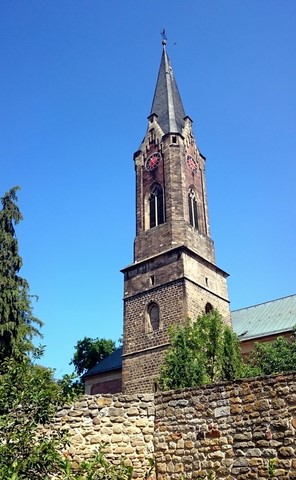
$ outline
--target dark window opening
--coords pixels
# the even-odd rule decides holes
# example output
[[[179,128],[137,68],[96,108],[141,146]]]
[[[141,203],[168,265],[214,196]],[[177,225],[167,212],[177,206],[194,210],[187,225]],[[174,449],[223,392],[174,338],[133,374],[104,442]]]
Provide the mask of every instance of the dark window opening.
[[[154,286],[155,284],[155,277],[153,274],[150,278],[150,285]]]
[[[149,319],[148,331],[154,331],[159,330],[160,320],[160,315],[159,306],[155,303],[151,303],[148,307],[148,321]]]
[[[205,311],[207,315],[209,313],[213,310],[213,306],[209,303],[207,303],[205,307]]]
[[[150,134],[149,139],[149,144],[155,143],[155,137],[154,128],[151,128],[149,131]]]
[[[151,191],[151,193],[149,199],[150,228],[157,226],[163,223],[164,223],[164,206],[163,191],[161,186],[159,185],[154,185],[154,186]]]
[[[198,229],[198,216],[197,201],[195,193],[192,188],[191,190],[190,188],[188,195],[188,201],[189,215],[189,219],[190,223],[194,228]]]
[[[176,144],[177,142],[177,137],[176,136],[172,136],[172,143]]]

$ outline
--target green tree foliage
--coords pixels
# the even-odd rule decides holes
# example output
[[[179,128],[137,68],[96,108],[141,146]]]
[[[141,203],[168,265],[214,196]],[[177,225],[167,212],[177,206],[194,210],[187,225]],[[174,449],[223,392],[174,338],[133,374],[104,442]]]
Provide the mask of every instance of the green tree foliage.
[[[59,406],[72,399],[70,395],[72,390],[68,388],[68,381],[55,382],[52,370],[42,367],[24,355],[21,360],[12,358],[5,360],[3,365],[5,372],[0,377],[0,480],[49,480],[53,478],[57,480],[131,480],[133,469],[124,459],[118,459],[114,464],[105,459],[104,448],[99,448],[92,458],[79,464],[73,462],[61,453],[63,448],[68,442],[66,438],[56,433],[45,434],[45,430],[41,432],[40,428],[48,424]],[[35,360],[39,360],[36,353]]]
[[[223,349],[222,376],[224,380],[232,380],[241,376],[243,368],[243,364],[240,347],[240,343],[238,337],[228,325],[224,325],[223,342]]]
[[[97,453],[90,459],[81,463],[73,468],[73,464],[69,461],[65,461],[63,468],[63,475],[57,479],[59,480],[132,480],[133,474],[133,467],[123,458],[117,459],[117,461],[113,463],[107,460],[104,450],[105,445],[103,443],[99,448]],[[147,479],[152,472],[152,468],[148,469],[144,478]],[[150,459],[148,459],[148,460],[150,464]]]
[[[278,337],[274,342],[258,343],[255,344],[255,349],[249,354],[248,362],[245,366],[244,376],[268,375],[283,372],[294,371],[296,368],[296,331],[295,327],[290,338]]]
[[[49,474],[58,472],[62,461],[58,448],[63,442],[62,438],[41,435],[38,439],[38,425],[44,425],[50,421],[58,406],[63,404],[67,399],[63,382],[57,383],[54,379],[52,370],[39,366],[27,356],[16,358],[7,358],[2,365],[3,372],[0,376],[0,429],[1,433],[0,450],[0,480],[15,479],[13,480],[30,479],[38,480],[49,478]],[[33,355],[37,360],[37,353]]]
[[[88,337],[84,337],[84,339],[77,342],[74,355],[70,363],[74,365],[75,371],[78,376],[84,375],[84,373],[113,352],[115,348],[115,343],[113,340],[109,340],[102,338],[92,339]]]
[[[0,480],[72,480],[131,480],[132,468],[123,461],[118,460],[116,464],[108,463],[101,448],[93,458],[78,465],[73,463],[60,452],[68,441],[60,434],[41,431],[40,428],[48,424],[59,407],[73,398],[75,392],[73,388],[71,376],[66,376],[60,381],[55,381],[53,370],[37,365],[43,350],[32,346],[33,337],[39,333],[38,328],[42,324],[33,314],[28,282],[18,275],[23,262],[18,252],[18,244],[15,234],[15,226],[23,219],[17,204],[17,186],[5,194],[2,200],[2,209],[0,213],[0,433]],[[77,357],[79,368],[83,369],[83,350],[89,348],[89,358],[85,350],[85,370],[92,364],[86,362],[99,361],[114,350],[114,341],[85,339],[79,343],[79,353]],[[93,348],[95,343],[97,348]]]
[[[1,198],[2,208],[0,212],[0,364],[5,358],[18,355],[20,351],[24,349],[28,351],[32,348],[31,340],[33,336],[39,333],[38,329],[43,323],[33,315],[31,302],[32,298],[29,293],[29,285],[27,281],[18,275],[22,265],[22,260],[18,252],[18,243],[15,233],[15,225],[19,223],[22,219],[22,215],[17,204],[17,192],[20,187],[14,187]]]
[[[165,390],[189,387],[193,387],[221,380],[231,380],[240,376],[242,365],[238,339],[231,329],[223,323],[221,315],[216,311],[211,311],[210,313],[202,315],[193,322],[189,319],[185,325],[173,326],[170,330],[170,346],[166,352],[164,365],[161,368],[159,383],[160,387]]]

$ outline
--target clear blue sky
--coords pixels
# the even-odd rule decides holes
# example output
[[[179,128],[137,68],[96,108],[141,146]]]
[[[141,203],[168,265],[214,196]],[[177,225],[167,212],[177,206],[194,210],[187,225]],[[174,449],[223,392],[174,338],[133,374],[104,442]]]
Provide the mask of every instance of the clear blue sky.
[[[193,119],[196,138],[201,151],[207,158],[207,181],[212,236],[215,242],[218,265],[230,273],[229,288],[232,310],[295,293],[295,234],[296,70],[295,61],[296,39],[296,0],[148,0],[11,0],[0,2],[0,106],[0,195],[15,185],[20,185],[19,204],[25,219],[16,229],[24,265],[21,273],[30,283],[32,293],[40,296],[34,313],[45,322],[43,343],[47,345],[44,363],[57,369],[58,376],[71,370],[69,366],[74,344],[85,336],[119,339],[122,331],[123,278],[120,269],[131,263],[135,228],[133,156],[145,133],[161,56],[161,28],[166,27],[168,38],[168,51],[187,115]]]

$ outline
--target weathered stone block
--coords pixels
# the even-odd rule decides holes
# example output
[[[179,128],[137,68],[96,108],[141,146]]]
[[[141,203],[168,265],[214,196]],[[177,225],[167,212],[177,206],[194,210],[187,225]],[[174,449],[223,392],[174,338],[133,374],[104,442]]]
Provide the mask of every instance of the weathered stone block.
[[[251,432],[247,432],[243,433],[238,433],[234,435],[234,441],[244,441],[249,440],[253,437]]]
[[[281,457],[287,457],[292,458],[295,454],[295,449],[291,447],[282,447],[278,450],[280,458]]]
[[[224,416],[229,416],[230,414],[230,406],[223,406],[215,408],[214,413],[215,418],[218,418]]]
[[[96,404],[98,405],[93,404],[93,403],[89,405],[89,408],[97,408],[95,407],[102,408],[107,407],[111,405],[112,403],[112,397],[98,397],[96,400]]]

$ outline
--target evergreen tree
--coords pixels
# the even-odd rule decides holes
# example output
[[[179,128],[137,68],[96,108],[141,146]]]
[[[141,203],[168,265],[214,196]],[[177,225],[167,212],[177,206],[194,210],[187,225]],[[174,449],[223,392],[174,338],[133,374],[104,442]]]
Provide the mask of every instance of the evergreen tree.
[[[15,233],[15,227],[22,219],[22,215],[17,204],[17,192],[20,187],[15,187],[10,190],[1,198],[2,208],[0,211],[0,366],[5,358],[19,355],[22,352],[32,350],[32,345],[31,340],[34,335],[39,334],[38,327],[42,326],[42,322],[35,317],[32,312],[31,297],[29,293],[29,285],[27,281],[18,275],[22,265],[22,259],[19,254],[18,249],[18,242]]]

